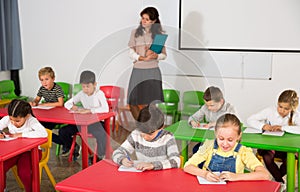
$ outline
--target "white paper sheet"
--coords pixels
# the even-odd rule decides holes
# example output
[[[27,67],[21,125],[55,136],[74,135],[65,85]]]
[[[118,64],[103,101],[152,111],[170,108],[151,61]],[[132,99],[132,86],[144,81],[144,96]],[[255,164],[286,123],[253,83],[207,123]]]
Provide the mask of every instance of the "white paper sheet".
[[[118,171],[125,172],[142,172],[142,170],[138,170],[134,167],[126,167],[122,165],[118,168]]]
[[[16,139],[17,138],[9,137],[7,134],[6,137],[1,139],[0,140],[1,141],[8,141]]]
[[[197,177],[199,184],[227,184],[226,181],[221,180],[218,182],[213,182],[209,181],[202,177],[198,176]],[[213,172],[214,174],[219,175],[220,175],[220,172]]]
[[[250,127],[248,127],[242,132],[245,133],[262,133],[262,131],[261,130]]]
[[[36,109],[43,109],[48,110],[53,108],[55,107],[47,106],[34,106],[31,108]]]
[[[214,130],[214,127],[204,127],[208,124],[204,123],[200,123],[200,125],[195,127],[194,126],[191,128],[196,129],[210,130]]]
[[[284,132],[282,131],[278,131],[272,132],[270,131],[266,131],[261,134],[265,135],[276,136],[283,136],[284,134]]]

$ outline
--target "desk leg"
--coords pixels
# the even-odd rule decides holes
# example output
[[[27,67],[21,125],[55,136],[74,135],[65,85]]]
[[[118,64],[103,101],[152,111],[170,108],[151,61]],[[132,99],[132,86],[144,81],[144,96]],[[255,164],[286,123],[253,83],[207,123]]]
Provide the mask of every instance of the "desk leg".
[[[4,179],[4,175],[7,173],[4,173],[4,170],[3,163],[4,165],[3,161],[0,161],[0,191],[4,191],[4,184],[6,181]]]
[[[183,139],[181,143],[182,147],[181,145],[182,151],[181,153],[184,158],[184,164],[188,159],[188,146],[187,141],[184,140]]]
[[[107,159],[111,159],[111,151],[112,151],[110,143],[110,118],[106,118],[108,119],[105,119],[104,124],[105,127],[104,127],[107,134],[106,135],[106,151],[105,158]]]
[[[81,131],[82,147],[82,169],[84,169],[88,167],[88,136],[87,138],[88,126],[86,125],[82,125],[81,127]]]
[[[299,188],[300,182],[300,174],[299,176],[300,171],[299,173],[300,167],[299,159],[300,155],[299,157],[300,153],[298,153],[298,167],[297,171],[298,175],[298,192],[300,192],[300,186]]]
[[[292,152],[288,152],[287,155],[287,190],[285,191],[290,192],[294,192],[295,186],[295,154]]]
[[[36,147],[31,150],[32,167],[32,188],[33,192],[39,192],[40,190],[40,184],[39,167],[39,156],[38,147]]]

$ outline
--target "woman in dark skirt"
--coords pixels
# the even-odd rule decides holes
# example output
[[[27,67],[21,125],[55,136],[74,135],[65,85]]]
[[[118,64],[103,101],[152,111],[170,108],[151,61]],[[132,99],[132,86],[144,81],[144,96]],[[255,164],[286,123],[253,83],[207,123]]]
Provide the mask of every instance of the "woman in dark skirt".
[[[137,119],[140,110],[151,103],[156,102],[163,101],[162,83],[162,79],[160,70],[158,65],[159,61],[166,58],[166,50],[164,46],[162,52],[158,54],[154,52],[149,49],[155,35],[163,33],[159,18],[159,14],[156,8],[152,7],[147,7],[140,13],[141,19],[140,25],[135,29],[131,32],[131,36],[128,44],[130,49],[129,53],[130,57],[133,61],[134,66],[133,67],[132,73],[130,78],[127,97],[131,112],[134,118]]]

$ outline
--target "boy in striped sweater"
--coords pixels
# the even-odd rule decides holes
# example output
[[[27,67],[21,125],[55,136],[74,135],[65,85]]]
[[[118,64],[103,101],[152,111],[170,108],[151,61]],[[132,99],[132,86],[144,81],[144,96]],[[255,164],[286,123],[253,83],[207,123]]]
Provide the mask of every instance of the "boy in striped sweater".
[[[151,104],[140,111],[137,123],[137,128],[131,133],[120,147],[113,152],[113,161],[120,165],[125,165],[123,166],[130,167],[135,166],[139,170],[156,170],[172,168],[178,168],[180,165],[180,160],[178,148],[174,138],[173,134],[163,129],[164,127],[164,116],[160,109],[159,109],[154,105]],[[136,164],[130,159],[130,155],[135,151],[137,159]]]

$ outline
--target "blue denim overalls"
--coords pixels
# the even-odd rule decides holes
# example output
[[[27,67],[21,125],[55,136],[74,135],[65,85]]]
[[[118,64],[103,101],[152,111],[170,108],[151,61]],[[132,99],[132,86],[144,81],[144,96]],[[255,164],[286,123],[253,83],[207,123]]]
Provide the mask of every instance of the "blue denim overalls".
[[[215,138],[213,152],[211,160],[208,166],[211,171],[216,172],[228,171],[231,172],[236,173],[236,155],[242,145],[240,144],[238,144],[234,150],[234,156],[224,157],[217,154],[216,154],[218,147],[217,141]]]

